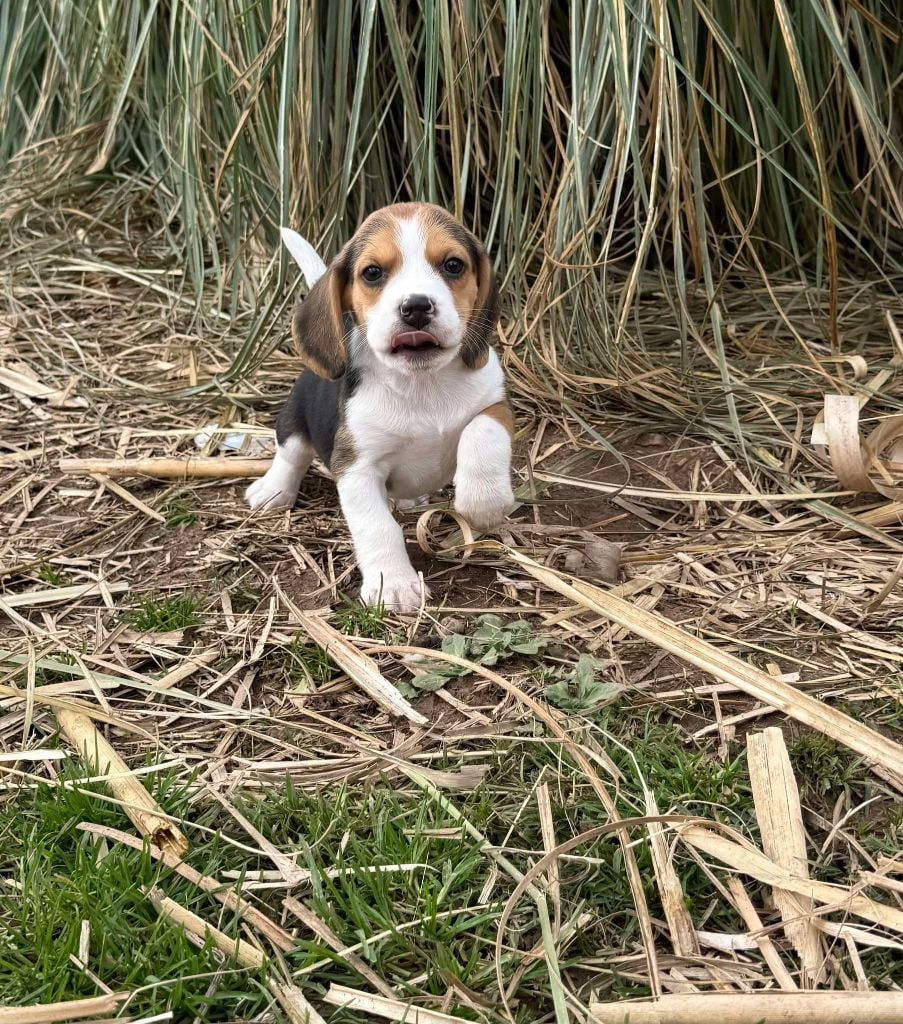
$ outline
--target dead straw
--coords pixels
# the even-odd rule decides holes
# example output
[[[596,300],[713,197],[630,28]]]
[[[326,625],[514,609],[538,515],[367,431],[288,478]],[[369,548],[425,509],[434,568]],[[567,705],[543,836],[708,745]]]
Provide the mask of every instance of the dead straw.
[[[849,1024],[854,1021],[872,1024],[903,1024],[903,993],[891,992],[860,993],[856,992],[774,992],[747,994],[734,993],[678,994],[664,996],[657,1002],[622,1001],[614,1003],[591,1003],[589,1009],[593,1024],[729,1024]]]
[[[773,727],[747,736],[747,761],[756,814],[765,855],[794,875],[806,880],[809,874],[805,832],[798,789],[781,729]],[[780,912],[788,938],[801,958],[803,988],[814,988],[824,975],[824,955],[820,933],[811,920],[813,901],[803,896],[777,888],[773,892],[774,901]]]
[[[153,844],[168,853],[180,858],[188,851],[188,841],[175,824],[167,818],[163,811],[115,750],[99,732],[88,716],[57,706],[55,713],[62,732],[96,774],[104,777],[108,786],[140,833],[150,839]]]
[[[113,993],[89,998],[28,1006],[0,1007],[0,1024],[62,1024],[66,1022],[96,1018],[100,1015],[115,1014],[120,1004],[130,997],[126,993]]]
[[[656,613],[642,610],[594,585],[575,579],[570,584],[557,573],[546,568],[516,549],[507,548],[508,557],[545,585],[577,603],[627,628],[671,653],[731,684],[775,709],[829,736],[860,754],[871,764],[883,769],[881,776],[903,792],[903,747],[850,717],[682,629]]]

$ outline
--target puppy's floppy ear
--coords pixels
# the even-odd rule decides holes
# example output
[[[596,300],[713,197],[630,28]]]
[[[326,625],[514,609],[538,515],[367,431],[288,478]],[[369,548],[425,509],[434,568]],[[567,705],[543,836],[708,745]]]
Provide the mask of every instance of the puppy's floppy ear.
[[[471,255],[474,261],[477,279],[478,291],[476,301],[468,323],[462,347],[462,360],[467,367],[478,370],[487,363],[491,338],[494,334],[500,311],[500,300],[494,272],[486,252],[476,239],[472,239]]]
[[[343,320],[345,309],[345,294],[348,283],[348,262],[344,251],[335,258],[304,299],[296,307],[292,325],[293,338],[307,366],[320,377],[336,380],[344,374],[347,363],[347,350]]]

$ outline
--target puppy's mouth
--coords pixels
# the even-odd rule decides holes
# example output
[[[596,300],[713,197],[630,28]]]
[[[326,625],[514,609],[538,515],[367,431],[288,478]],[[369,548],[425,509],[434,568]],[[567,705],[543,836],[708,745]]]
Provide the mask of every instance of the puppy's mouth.
[[[417,353],[421,354],[428,353],[432,350],[437,350],[441,348],[437,339],[430,333],[420,330],[396,333],[391,340],[391,352],[395,354],[404,355]]]

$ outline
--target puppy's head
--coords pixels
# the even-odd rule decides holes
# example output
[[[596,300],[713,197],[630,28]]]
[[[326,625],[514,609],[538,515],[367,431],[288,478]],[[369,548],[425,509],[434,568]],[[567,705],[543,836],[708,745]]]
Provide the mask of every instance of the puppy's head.
[[[433,205],[411,203],[386,207],[367,218],[299,308],[294,323],[295,337],[311,368],[322,375],[337,378],[344,372],[347,356],[343,316],[350,312],[373,358],[390,369],[407,374],[430,372],[460,358],[469,369],[485,366],[491,337],[498,318],[498,293],[489,261],[480,243],[445,211]]]

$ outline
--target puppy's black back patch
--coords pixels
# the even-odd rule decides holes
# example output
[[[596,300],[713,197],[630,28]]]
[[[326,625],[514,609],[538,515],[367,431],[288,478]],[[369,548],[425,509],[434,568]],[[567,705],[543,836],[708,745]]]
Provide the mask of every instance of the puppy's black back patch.
[[[318,456],[327,467],[330,463],[338,422],[340,382],[318,376],[309,369],[305,369],[295,382],[288,399],[276,419],[276,437],[280,445],[293,436],[300,435],[312,444]]]
[[[350,367],[341,379],[335,380],[321,377],[306,368],[295,381],[288,399],[277,417],[275,425],[277,441],[281,445],[290,437],[299,435],[312,444],[320,460],[329,468],[331,460],[340,419],[340,409],[356,388],[359,378],[358,371]]]

